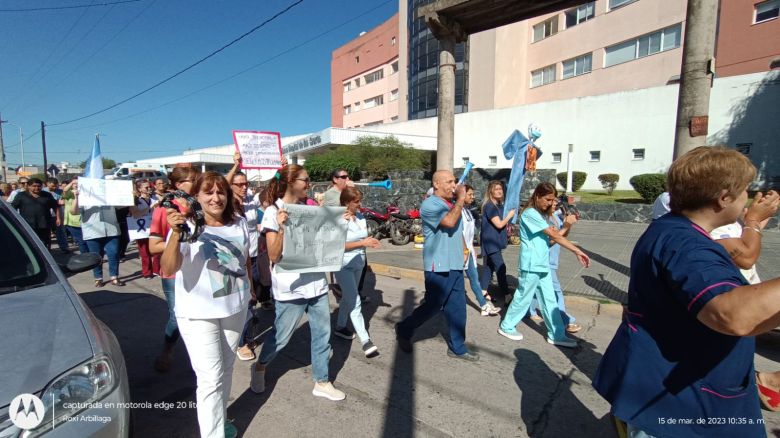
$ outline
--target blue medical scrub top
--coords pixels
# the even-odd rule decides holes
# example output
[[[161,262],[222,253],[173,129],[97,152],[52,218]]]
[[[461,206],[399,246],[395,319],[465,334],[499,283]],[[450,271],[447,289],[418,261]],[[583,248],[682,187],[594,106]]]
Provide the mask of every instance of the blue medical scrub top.
[[[506,226],[499,231],[492,223],[491,219],[497,216],[499,220],[503,220],[503,204],[500,203],[497,205],[489,201],[483,206],[481,217],[481,227],[480,231],[481,247],[483,255],[496,253],[506,248],[508,242]]]
[[[452,228],[446,228],[440,225],[441,221],[451,209],[452,204],[435,195],[429,197],[421,203],[420,214],[422,221],[425,243],[423,249],[423,255],[424,271],[439,272],[460,271],[464,269],[464,259],[461,215],[459,216],[456,226]]]
[[[612,406],[613,415],[657,437],[671,436],[680,437],[696,436],[763,437],[765,432],[756,389],[753,365],[755,346],[754,338],[724,335],[709,328],[697,320],[696,315],[713,298],[747,283],[723,247],[710,239],[708,233],[681,215],[669,214],[652,222],[636,244],[631,259],[628,311],[603,357],[592,385]]]

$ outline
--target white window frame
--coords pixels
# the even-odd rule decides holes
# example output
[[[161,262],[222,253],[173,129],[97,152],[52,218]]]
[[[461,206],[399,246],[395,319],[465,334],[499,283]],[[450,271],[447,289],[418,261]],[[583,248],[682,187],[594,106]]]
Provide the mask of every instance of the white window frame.
[[[552,153],[552,163],[561,163],[562,161],[562,153]]]
[[[589,162],[600,162],[601,154],[600,156],[601,152],[600,150],[592,150],[594,151],[589,151]]]
[[[588,53],[578,57],[566,60],[562,62],[562,71],[561,78],[562,80],[578,76],[584,74],[590,73],[592,70],[592,53]],[[566,76],[566,64],[570,62],[574,62],[573,74]],[[584,71],[585,67],[586,65],[588,69]]]
[[[495,156],[489,156],[489,165],[492,166],[497,166],[497,156],[493,155]]]
[[[631,40],[624,41],[605,48],[604,63],[604,68],[621,64],[656,54],[675,49],[680,48],[682,44],[682,26],[679,22],[678,24],[661,29],[657,31],[639,36]],[[633,44],[634,53],[632,58],[613,63],[608,62],[610,49],[616,48],[622,46],[627,48]],[[676,29],[674,35],[677,37],[672,46],[668,46],[667,36],[667,32]],[[652,51],[651,43],[655,38],[658,38],[658,51]],[[640,50],[645,42],[647,46],[647,54],[640,54]]]
[[[552,64],[531,72],[531,81],[530,88],[534,88],[550,84],[556,82],[557,71],[556,64]],[[537,83],[535,83],[535,76],[537,73],[540,74],[540,78],[541,80]]]
[[[559,30],[558,21],[559,21],[558,14],[533,26],[532,31],[532,42],[537,42],[550,37],[556,34]],[[540,35],[537,35],[537,29],[542,29]]]
[[[780,14],[780,0],[767,0],[754,5],[754,11],[753,24],[757,24],[766,22],[772,20],[777,19]],[[763,6],[770,6],[766,11],[770,11],[774,9],[778,9],[778,14],[772,17],[766,18],[758,21],[759,8]]]
[[[646,149],[644,148],[635,148],[633,149],[632,150],[632,160],[637,161],[641,161],[645,159],[646,155]]]
[[[347,81],[347,82],[343,84],[344,88],[344,92],[347,92],[351,90],[352,89],[351,86],[352,82],[351,81]]]
[[[343,107],[344,109],[344,115],[347,115],[351,113],[351,105],[347,105]]]
[[[609,10],[613,10],[637,1],[638,0],[608,0],[608,8]]]
[[[568,10],[564,13],[566,28],[567,29],[574,27],[591,19],[595,18],[595,2],[591,2]],[[570,25],[569,26],[568,19],[570,14],[574,13],[575,23]],[[588,10],[591,10],[589,15]]]
[[[400,90],[396,89],[390,92],[390,96],[389,101],[394,101],[398,99],[399,91]]]
[[[382,70],[381,68],[368,74],[364,75],[364,81],[366,85],[367,85],[376,81],[378,81],[384,78],[383,68]]]
[[[396,62],[391,63],[391,75],[394,74],[398,73],[399,68],[398,65],[398,61],[394,61]]]
[[[363,104],[364,102],[363,108],[366,109],[377,107],[383,105],[384,101],[382,94],[368,99],[364,100]]]

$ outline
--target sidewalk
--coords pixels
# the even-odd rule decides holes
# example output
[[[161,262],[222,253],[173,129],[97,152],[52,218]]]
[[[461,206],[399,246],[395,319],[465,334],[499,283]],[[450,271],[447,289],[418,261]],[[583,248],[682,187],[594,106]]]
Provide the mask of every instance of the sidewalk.
[[[569,238],[586,252],[591,259],[591,266],[585,270],[568,250],[562,249],[558,274],[563,289],[566,294],[582,296],[602,301],[624,302],[627,298],[629,271],[631,253],[636,242],[646,228],[647,224],[583,221],[575,225]],[[388,240],[382,240],[382,248],[368,251],[368,260],[375,272],[422,281],[422,250],[414,249],[413,243],[401,247],[392,245]],[[769,279],[777,275],[777,268],[780,264],[780,232],[764,232],[761,256],[757,265],[759,277]],[[510,245],[502,252],[507,268],[508,282],[511,289],[517,286],[519,245]],[[481,270],[482,261],[479,257],[478,262]],[[493,287],[497,287],[493,278]]]

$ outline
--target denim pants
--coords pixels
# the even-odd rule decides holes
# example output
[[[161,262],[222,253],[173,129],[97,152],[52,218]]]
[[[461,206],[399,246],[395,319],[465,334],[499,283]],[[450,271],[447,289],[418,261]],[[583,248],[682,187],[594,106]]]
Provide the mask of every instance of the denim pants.
[[[471,288],[480,307],[486,306],[486,300],[483,295],[478,274],[478,271],[473,259],[470,255],[468,265],[466,270],[466,274],[469,280]]]
[[[196,396],[198,421],[201,437],[223,438],[227,405],[231,389],[233,370],[240,333],[244,318],[243,311],[225,318],[201,319],[178,318],[178,325],[189,355],[192,367],[195,372],[197,380]]]
[[[175,309],[175,278],[161,278],[162,289],[167,302],[168,310],[168,319],[165,330],[165,339],[167,343],[173,343],[177,341],[179,336],[179,331],[174,309]]]
[[[558,308],[560,312],[560,315],[564,325],[574,324],[577,319],[573,316],[569,315],[566,311],[565,301],[561,286],[557,274],[557,269],[551,269],[552,281],[554,291],[555,291]],[[537,294],[535,294],[529,310],[529,316],[536,314],[536,310],[539,306]]]
[[[548,338],[552,340],[562,340],[566,338],[565,327],[558,310],[552,283],[551,272],[533,272],[520,270],[520,286],[516,290],[512,301],[503,320],[500,325],[501,330],[508,333],[514,333],[517,325],[528,312],[534,295],[538,293],[544,320],[548,331]]]
[[[337,328],[341,328],[346,327],[348,316],[351,321],[354,329],[361,343],[364,344],[370,340],[368,332],[366,331],[364,319],[362,313],[361,303],[358,291],[358,285],[361,274],[365,265],[365,259],[362,255],[354,257],[347,265],[342,267],[341,271],[334,272],[336,279],[342,290],[342,298],[340,303],[337,321]]]
[[[53,230],[60,249],[64,251],[68,250],[67,236],[65,231],[65,227],[61,225],[62,226],[55,226]]]
[[[90,252],[98,254],[102,257],[104,254],[108,257],[109,271],[109,275],[113,278],[119,276],[119,260],[118,256],[119,242],[119,236],[110,236],[87,240],[85,241]],[[93,275],[95,279],[102,279],[102,263],[93,269]]]
[[[495,272],[501,293],[505,294],[509,294],[506,272],[506,267],[500,250],[491,254],[483,254],[483,260],[484,268],[479,282],[486,291],[490,283],[494,272]]]
[[[330,350],[330,313],[327,293],[313,298],[284,301],[276,301],[274,326],[264,341],[258,362],[265,365],[271,362],[276,356],[278,352],[286,346],[304,314],[308,313],[311,336],[311,350],[312,374],[314,382],[325,382],[329,381],[328,367]]]
[[[67,226],[67,231],[71,234],[79,249],[79,252],[82,254],[89,252],[89,250],[83,238],[81,227]]]
[[[425,301],[406,318],[397,325],[397,335],[403,338],[410,339],[413,335],[415,330],[442,310],[449,327],[449,338],[447,342],[449,348],[454,354],[461,355],[468,351],[465,345],[466,309],[465,300],[465,287],[463,277],[463,271],[456,271],[452,270],[447,272],[425,272]]]

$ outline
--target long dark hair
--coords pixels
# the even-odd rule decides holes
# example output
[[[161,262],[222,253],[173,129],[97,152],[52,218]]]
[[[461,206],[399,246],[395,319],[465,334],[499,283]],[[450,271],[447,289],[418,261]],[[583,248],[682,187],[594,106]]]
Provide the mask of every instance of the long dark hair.
[[[294,164],[289,164],[279,170],[274,178],[272,178],[266,190],[266,198],[262,200],[267,202],[272,205],[277,199],[284,197],[287,189],[299,176],[305,170],[302,166]]]
[[[193,185],[193,195],[195,196],[203,190],[206,191],[211,190],[215,185],[221,191],[225,193],[227,197],[224,210],[221,217],[221,220],[225,225],[233,222],[235,211],[232,201],[233,197],[232,189],[224,176],[216,172],[208,171],[198,176]]]
[[[536,205],[538,200],[539,199],[550,194],[557,196],[557,191],[556,187],[552,184],[548,182],[541,182],[535,189],[525,208],[533,207],[537,209],[541,213],[548,216],[551,215],[552,211],[542,211],[538,209]]]
[[[168,174],[168,178],[170,182],[170,186],[174,189],[176,189],[176,184],[184,180],[190,179],[194,181],[198,176],[200,172],[197,168],[193,167],[176,167]]]

